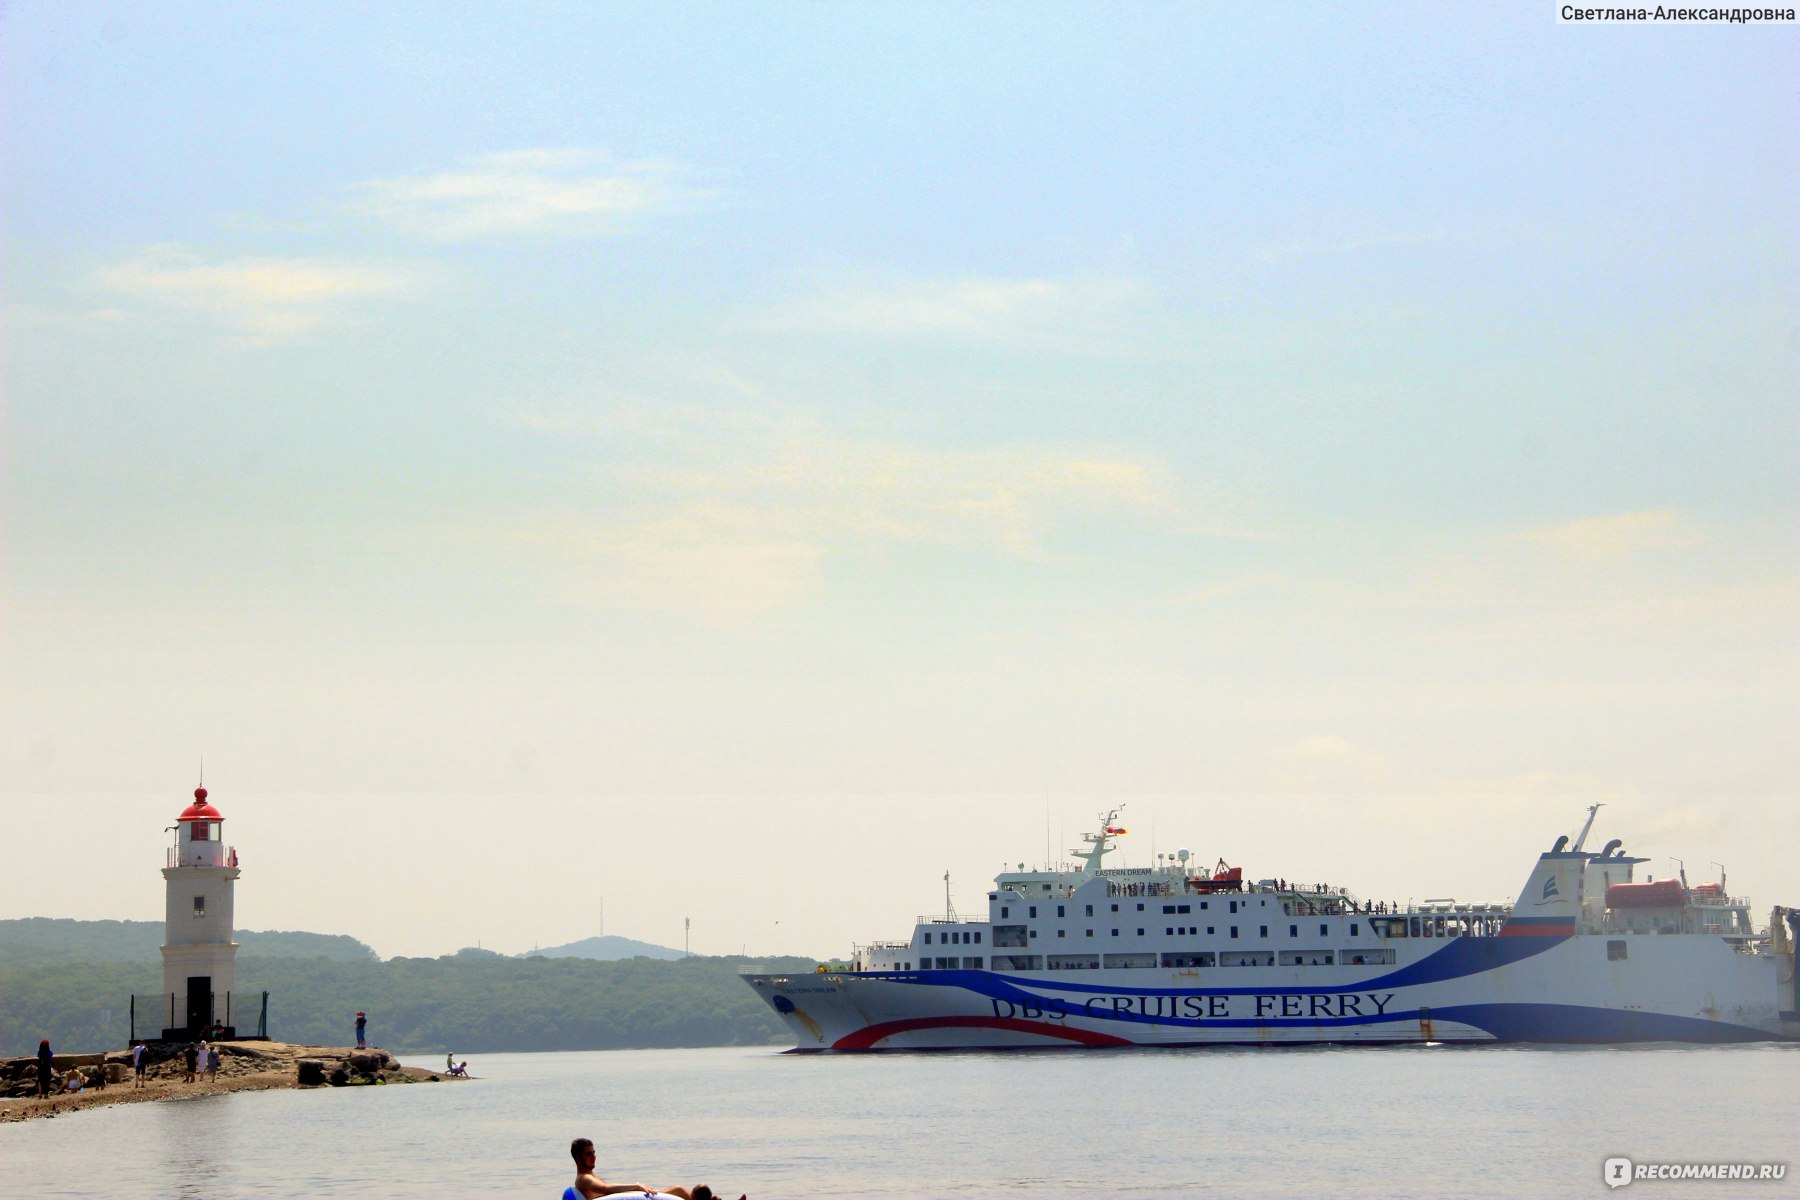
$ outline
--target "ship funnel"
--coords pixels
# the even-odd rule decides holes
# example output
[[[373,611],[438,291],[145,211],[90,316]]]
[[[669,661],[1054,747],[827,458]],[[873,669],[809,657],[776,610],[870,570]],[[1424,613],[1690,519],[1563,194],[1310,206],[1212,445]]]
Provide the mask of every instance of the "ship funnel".
[[[1502,929],[1502,936],[1545,936],[1566,937],[1574,934],[1583,891],[1583,872],[1590,857],[1584,853],[1563,851],[1569,840],[1565,835],[1556,842],[1557,848],[1542,855],[1513,908],[1512,914]]]
[[[1570,840],[1569,835],[1563,835],[1558,838],[1553,847],[1551,853],[1554,854],[1560,854],[1565,850]]]
[[[1621,848],[1623,844],[1622,839],[1613,839],[1606,844],[1601,853],[1600,858],[1608,857]]]

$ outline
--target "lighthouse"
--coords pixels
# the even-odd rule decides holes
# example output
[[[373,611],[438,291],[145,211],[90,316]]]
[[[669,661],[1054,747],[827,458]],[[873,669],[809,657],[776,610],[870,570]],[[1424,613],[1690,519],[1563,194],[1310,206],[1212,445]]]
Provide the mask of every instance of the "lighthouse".
[[[235,984],[234,887],[240,874],[236,849],[227,847],[222,837],[223,815],[209,802],[206,788],[198,787],[192,803],[176,818],[174,844],[169,848],[163,873],[166,883],[166,937],[161,950],[164,966],[163,994],[170,996],[170,1027],[163,1032],[169,1041],[201,1036],[217,1023],[227,1026],[227,1037],[232,1035],[231,993]]]

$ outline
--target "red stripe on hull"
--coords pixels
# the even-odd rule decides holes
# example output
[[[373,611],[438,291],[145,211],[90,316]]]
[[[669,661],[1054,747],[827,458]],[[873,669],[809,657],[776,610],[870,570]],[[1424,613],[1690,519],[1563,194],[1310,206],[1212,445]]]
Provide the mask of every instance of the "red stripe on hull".
[[[973,1015],[908,1019],[873,1025],[843,1038],[834,1044],[834,1050],[868,1050],[877,1043],[897,1034],[926,1029],[947,1028],[991,1028],[1023,1033],[1099,1047],[1127,1046],[1135,1044],[1125,1039],[1102,1033],[1053,1025],[1017,1018],[984,1017]]]
[[[1522,926],[1508,925],[1502,927],[1499,937],[1572,937],[1575,932],[1574,926],[1571,924],[1566,926]]]

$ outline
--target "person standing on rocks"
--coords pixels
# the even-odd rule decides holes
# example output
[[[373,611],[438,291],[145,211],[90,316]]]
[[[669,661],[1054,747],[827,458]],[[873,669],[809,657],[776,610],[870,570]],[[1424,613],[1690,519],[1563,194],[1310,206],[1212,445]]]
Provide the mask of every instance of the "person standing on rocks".
[[[135,1081],[134,1088],[143,1088],[145,1084],[146,1062],[145,1063],[146,1047],[144,1041],[140,1040],[133,1045],[131,1053],[131,1063],[133,1068]]]
[[[54,1055],[48,1040],[42,1039],[37,1052],[37,1062],[38,1066],[36,1083],[37,1093],[40,1098],[49,1098]]]
[[[192,1084],[196,1081],[196,1070],[199,1054],[199,1050],[197,1044],[190,1042],[184,1050],[185,1077],[183,1082]]]
[[[366,1049],[366,1024],[367,1020],[366,1013],[358,1010],[355,1021],[356,1043],[356,1049]]]

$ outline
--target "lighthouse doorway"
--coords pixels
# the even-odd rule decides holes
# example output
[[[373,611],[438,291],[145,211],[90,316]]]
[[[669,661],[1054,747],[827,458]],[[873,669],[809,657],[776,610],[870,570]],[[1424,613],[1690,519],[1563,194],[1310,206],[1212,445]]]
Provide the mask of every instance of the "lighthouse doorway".
[[[212,978],[207,976],[187,978],[187,1026],[191,1036],[200,1036],[202,1031],[210,1029],[214,1022],[212,984]]]

